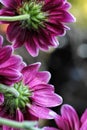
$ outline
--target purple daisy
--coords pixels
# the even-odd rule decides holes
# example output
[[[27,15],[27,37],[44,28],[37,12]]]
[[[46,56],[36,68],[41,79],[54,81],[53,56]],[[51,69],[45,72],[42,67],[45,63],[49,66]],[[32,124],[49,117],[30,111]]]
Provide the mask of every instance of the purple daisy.
[[[87,130],[87,108],[83,114],[82,115],[80,120],[76,111],[72,106],[65,104],[64,104],[61,109],[61,117],[60,115],[56,115],[55,120],[58,127],[59,128],[48,127],[44,127],[43,130]]]
[[[14,48],[16,48],[20,47],[24,44],[28,52],[33,56],[37,56],[39,51],[39,49],[45,51],[49,49],[49,47],[56,47],[58,46],[58,42],[56,38],[56,36],[64,35],[67,29],[69,29],[65,24],[65,23],[74,22],[75,20],[75,19],[68,11],[71,6],[70,3],[67,2],[67,0],[1,0],[1,2],[4,6],[0,11],[0,16],[19,16],[27,14],[30,17],[25,20],[21,20],[12,22],[8,21],[9,22],[4,21],[1,23],[7,23],[9,24],[7,30],[7,37],[9,41],[13,43]]]
[[[3,43],[3,39],[1,35],[0,37],[0,83],[7,85],[11,85],[21,80],[22,79],[22,75],[21,72],[20,72],[25,65],[24,62],[23,62],[21,57],[17,55],[11,54],[13,53],[13,49],[12,46],[7,45],[3,47],[2,45]]]
[[[11,93],[9,96],[8,92],[4,94],[4,100],[2,95],[0,95],[4,103],[1,103],[0,110],[0,115],[1,117],[5,117],[9,119],[16,120],[20,122],[24,120],[36,120],[40,118],[45,119],[52,119],[54,118],[56,113],[49,109],[50,107],[54,107],[60,105],[62,102],[62,98],[58,95],[54,93],[54,87],[52,85],[48,84],[48,82],[50,78],[50,73],[46,71],[41,71],[39,72],[38,70],[40,66],[40,63],[37,63],[24,67],[23,71],[22,69],[23,78],[22,82],[18,83],[13,86],[19,93],[19,96],[15,98]],[[2,127],[5,128],[9,129],[9,127],[5,126]]]

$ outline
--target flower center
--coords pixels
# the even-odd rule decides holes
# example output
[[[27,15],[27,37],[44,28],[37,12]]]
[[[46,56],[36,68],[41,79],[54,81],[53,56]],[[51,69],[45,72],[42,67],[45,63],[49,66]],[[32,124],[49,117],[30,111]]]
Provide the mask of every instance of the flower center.
[[[22,6],[17,9],[17,13],[20,15],[27,14],[29,14],[29,19],[25,20],[23,20],[21,25],[22,25],[23,28],[33,29],[37,30],[40,26],[44,26],[44,21],[47,20],[46,15],[46,13],[42,11],[43,2],[40,2],[39,0],[39,2],[35,0],[31,0],[27,1],[22,3],[24,4],[20,5]]]
[[[31,92],[30,92],[28,87],[23,85],[22,83],[17,83],[19,84],[15,84],[14,87],[17,91],[18,91],[19,95],[18,97],[14,97],[14,95],[7,91],[4,95],[5,101],[4,100],[4,105],[6,109],[6,111],[9,111],[10,115],[14,114],[14,113],[17,108],[21,108],[19,109],[24,110],[25,107],[27,103],[30,103],[29,96],[31,96]]]

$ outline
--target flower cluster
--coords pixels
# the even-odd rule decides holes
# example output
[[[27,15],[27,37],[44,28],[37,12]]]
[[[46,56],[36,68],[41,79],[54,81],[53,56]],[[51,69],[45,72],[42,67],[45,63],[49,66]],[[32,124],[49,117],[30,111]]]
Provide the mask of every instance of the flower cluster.
[[[5,117],[11,119],[20,121],[27,120],[38,120],[39,118],[46,119],[53,119],[56,113],[52,111],[49,107],[52,107],[60,105],[62,102],[62,98],[58,95],[54,93],[54,88],[52,85],[48,84],[47,84],[50,78],[50,73],[45,71],[39,72],[38,73],[39,66],[40,68],[40,63],[35,63],[24,67],[21,72],[23,76],[21,80],[17,83],[15,82],[14,86],[10,87],[13,88],[15,88],[19,94],[17,97],[14,97],[14,95],[8,92],[8,91],[3,94],[0,95],[1,99],[0,108],[0,115],[1,117]]]
[[[0,10],[0,23],[8,24],[7,30],[6,35],[7,33],[7,40],[13,44],[9,45],[2,46],[3,42],[2,36],[0,36],[0,127],[4,130],[16,130],[17,128],[22,129],[30,129],[29,124],[29,122],[21,125],[20,122],[27,121],[42,119],[55,119],[58,125],[59,129],[66,130],[64,129],[71,130],[79,130],[79,120],[76,113],[73,109],[68,106],[64,106],[63,109],[65,116],[59,116],[50,108],[58,106],[62,104],[62,97],[55,93],[54,86],[48,83],[52,75],[47,71],[39,71],[41,63],[39,62],[28,65],[24,62],[21,56],[14,54],[14,50],[24,45],[29,53],[33,56],[37,56],[40,50],[46,51],[51,47],[57,47],[58,45],[57,36],[61,36],[65,34],[65,33],[69,28],[65,24],[70,22],[74,22],[75,20],[74,16],[68,11],[72,5],[65,0],[0,0],[0,2],[3,6]],[[82,124],[86,122],[85,117],[85,113],[81,120]],[[66,108],[68,109],[70,115],[69,117],[67,112]],[[52,129],[46,127],[43,129]],[[82,129],[83,127],[86,125],[82,125]],[[36,128],[31,128],[32,130]],[[51,128],[54,129],[56,128]]]
[[[9,25],[7,29],[7,37],[9,41],[13,43],[14,48],[17,48],[23,45],[24,44],[28,52],[33,56],[37,56],[38,54],[39,49],[44,50],[48,50],[51,46],[55,47],[58,46],[58,42],[56,38],[56,36],[64,35],[67,29],[69,29],[64,23],[70,22],[74,22],[75,20],[75,19],[68,11],[68,9],[72,6],[65,0],[1,0],[1,2],[4,6],[4,8],[0,10],[0,16],[16,16],[21,16],[23,20],[20,20],[20,17],[18,21],[14,19],[12,23],[11,20],[6,21],[2,21],[2,23],[8,23]],[[26,19],[25,17],[26,15]]]

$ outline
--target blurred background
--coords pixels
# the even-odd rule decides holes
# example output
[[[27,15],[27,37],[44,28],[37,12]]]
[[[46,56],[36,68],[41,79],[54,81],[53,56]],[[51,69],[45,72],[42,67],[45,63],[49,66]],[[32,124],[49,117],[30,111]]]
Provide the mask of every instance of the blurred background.
[[[55,49],[50,49],[49,52],[45,52],[45,53],[40,51],[39,56],[35,58],[32,58],[27,52],[23,46],[21,49],[16,50],[15,54],[20,54],[23,58],[26,63],[28,64],[33,63],[38,61],[42,62],[41,70],[49,70],[52,76],[50,82],[52,84],[55,86],[55,91],[63,97],[63,103],[72,105],[75,108],[79,115],[80,116],[87,107],[87,0],[67,0],[72,4],[72,8],[70,10],[71,13],[75,16],[77,20],[76,23],[70,24],[67,25],[72,29],[69,31],[67,31],[66,35],[63,37],[58,37],[58,39],[60,43],[59,47]],[[6,32],[7,25],[0,25],[0,35],[1,33],[4,37],[5,38],[4,43],[6,43],[7,45],[8,41],[6,39],[5,30]],[[58,113],[60,113],[60,107],[57,107],[52,109]],[[49,125],[54,125],[52,120],[51,124],[49,120]],[[43,121],[41,121],[41,125],[43,125]],[[44,123],[48,123],[47,121]]]

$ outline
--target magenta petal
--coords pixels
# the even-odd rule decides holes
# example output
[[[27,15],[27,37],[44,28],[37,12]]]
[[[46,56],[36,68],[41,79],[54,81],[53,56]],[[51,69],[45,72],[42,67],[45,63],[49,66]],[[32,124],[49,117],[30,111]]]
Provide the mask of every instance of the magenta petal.
[[[81,120],[82,125],[87,119],[87,108],[82,115]]]
[[[0,1],[3,5],[7,7],[14,8],[14,10],[17,6],[17,4],[15,0],[0,0]]]
[[[21,121],[25,120],[24,119],[23,115],[20,109],[18,108],[16,111],[16,120],[21,122]]]
[[[49,87],[48,89],[44,89],[36,91],[35,91],[33,96],[32,97],[33,102],[34,102],[38,105],[44,107],[54,107],[59,105],[62,104],[62,98],[58,95],[50,91],[49,92]]]
[[[41,63],[39,62],[32,64],[26,67],[24,67],[23,71],[22,69],[23,78],[24,76],[23,80],[25,84],[28,84],[33,78],[34,77],[35,77],[37,72],[40,67]]]
[[[48,83],[50,79],[51,75],[50,73],[46,71],[41,71],[43,72],[37,72],[37,73],[35,77],[35,78],[32,79],[29,83],[30,86],[35,86],[39,84],[46,83]]]
[[[19,76],[20,77],[22,75],[18,70],[10,68],[3,68],[5,69],[0,69],[0,75],[4,76],[4,75],[8,77],[9,79],[9,77],[12,78],[17,78]]]
[[[12,128],[8,126],[3,125],[2,128],[2,130],[15,130],[15,128]]]
[[[6,46],[2,48],[0,48],[0,68],[1,68],[3,61],[5,64],[5,60],[6,61],[10,58],[12,51],[12,47],[10,46]]]
[[[82,125],[80,129],[81,130],[87,130],[87,119]]]
[[[51,33],[52,33],[53,36],[62,35],[66,34],[65,33],[64,27],[62,23],[60,23],[57,21],[51,20],[53,21],[51,21],[45,24],[47,24],[47,30]]]
[[[76,20],[74,16],[70,13],[63,11],[65,12],[61,12],[63,13],[59,18],[60,21],[65,22],[75,22]],[[61,16],[62,16],[62,17],[61,18]]]
[[[39,118],[44,119],[53,119],[55,117],[56,113],[49,109],[44,107],[40,107],[36,105],[32,104],[31,107],[30,105],[28,111],[33,115]]]
[[[3,42],[3,38],[0,34],[0,47],[2,47]]]
[[[25,46],[27,50],[31,55],[32,56],[34,57],[38,55],[39,49],[35,43],[34,39],[33,41],[33,36],[28,36],[28,41],[26,41]]]
[[[15,48],[20,47],[24,44],[25,36],[25,30],[22,30],[22,28],[20,28],[20,22],[12,22],[14,23],[10,23],[7,29],[7,37],[9,41],[13,42]],[[14,31],[13,32],[13,30],[14,30]],[[19,37],[20,36],[22,37]],[[19,44],[18,45],[18,43],[19,43]]]
[[[42,130],[59,130],[57,128],[51,127],[43,127]]]
[[[11,55],[13,56],[9,56],[11,57],[5,62],[1,65],[0,64],[0,68],[4,68],[7,67],[5,68],[9,67],[13,67],[13,68],[18,70],[18,69],[22,68],[20,65],[25,62],[22,61],[22,57],[21,57],[18,55]],[[24,66],[25,66],[25,65],[24,64]]]
[[[35,93],[35,91],[47,89],[48,90],[51,92],[55,91],[54,90],[54,86],[53,85],[45,84],[41,83],[43,84],[34,85],[36,86],[31,86],[29,85],[30,90],[33,92],[34,91]]]
[[[69,105],[63,105],[61,109],[61,113],[63,118],[66,120],[68,120],[69,124],[70,124],[70,128],[74,130],[74,129],[79,130],[80,124],[78,116],[74,108]]]
[[[0,104],[1,106],[4,102],[4,95],[0,93]]]
[[[57,115],[55,117],[55,121],[59,129],[60,130],[70,130],[69,122],[65,119],[64,120],[61,116]]]

